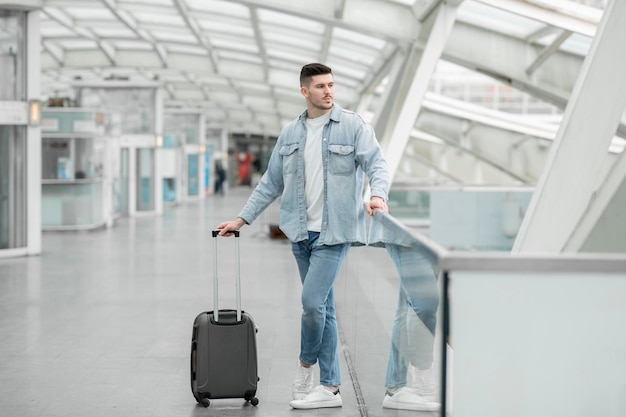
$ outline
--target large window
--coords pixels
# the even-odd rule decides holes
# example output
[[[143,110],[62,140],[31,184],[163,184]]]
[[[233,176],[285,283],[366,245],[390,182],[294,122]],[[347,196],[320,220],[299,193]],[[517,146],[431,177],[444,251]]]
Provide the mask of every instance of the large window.
[[[8,249],[25,247],[27,226],[26,211],[26,126],[0,125],[0,249]],[[25,56],[25,12],[0,10],[0,101],[25,101],[25,68],[24,64]]]
[[[25,46],[24,36],[25,20],[25,13],[16,11],[0,10],[0,101],[25,101],[25,79],[24,74],[26,73],[24,64]]]
[[[26,152],[25,127],[19,126],[0,126],[0,249],[12,249],[26,246],[26,233],[27,229],[26,212]]]

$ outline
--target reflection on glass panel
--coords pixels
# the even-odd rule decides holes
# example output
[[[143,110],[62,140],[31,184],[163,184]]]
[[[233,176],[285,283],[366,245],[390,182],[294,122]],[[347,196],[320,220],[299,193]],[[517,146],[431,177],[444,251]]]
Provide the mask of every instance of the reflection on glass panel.
[[[71,148],[73,143],[72,139],[67,138],[63,139],[50,139],[44,138],[42,141],[42,179],[74,179],[74,172],[72,158],[72,152]]]
[[[45,228],[71,226],[92,226],[100,224],[104,221],[102,209],[102,181],[79,183],[75,182],[65,183],[55,183],[43,184],[42,189],[42,226]]]
[[[166,113],[164,116],[164,133],[172,135],[181,138],[181,142],[185,144],[195,144],[199,143],[199,114],[176,114]]]
[[[385,246],[395,265],[399,276],[399,296],[391,336],[391,344],[385,386],[389,394],[404,393],[404,388],[415,390],[425,399],[422,411],[434,411],[440,407],[436,402],[438,392],[435,385],[434,356],[434,340],[436,325],[436,318],[439,299],[436,277],[429,259],[420,251],[417,245],[405,246],[386,242]],[[393,395],[388,395],[385,401],[393,405]]]
[[[101,178],[103,175],[104,151],[104,139],[82,138],[42,138],[42,179],[60,179],[64,180]]]
[[[389,193],[389,209],[393,216],[400,219],[423,220],[428,220],[430,216],[430,192],[411,189],[392,189]]]
[[[27,228],[26,207],[26,143],[25,138],[26,128],[15,126],[0,126],[0,249],[12,249],[26,246],[26,232]]]
[[[403,228],[388,220],[390,216],[382,220],[377,217],[370,221],[370,246],[351,249],[335,287],[335,294],[343,340],[350,353],[352,365],[359,382],[361,394],[371,417],[384,417],[394,410],[422,411],[423,415],[434,416],[441,407],[441,357],[439,350],[438,316],[440,305],[439,283],[432,253]]]
[[[24,46],[25,40],[25,13],[16,11],[0,10],[0,81],[0,100],[11,101],[21,101],[25,100],[25,68],[23,64],[25,50]]]
[[[150,148],[137,149],[136,161],[137,171],[137,211],[149,211],[154,210],[155,205],[154,194],[154,150]]]
[[[197,196],[199,193],[199,154],[188,155],[188,196]]]
[[[163,201],[166,203],[172,203],[176,202],[176,178],[163,178]]]
[[[155,132],[156,92],[156,88],[106,88],[85,87],[78,89],[78,100],[79,106],[84,107],[107,109],[114,111],[121,115],[121,133],[130,134],[151,134]]]
[[[120,190],[119,194],[120,202],[120,213],[123,215],[128,215],[129,211],[128,202],[129,198],[128,194],[129,190],[129,149],[122,149],[120,156]]]

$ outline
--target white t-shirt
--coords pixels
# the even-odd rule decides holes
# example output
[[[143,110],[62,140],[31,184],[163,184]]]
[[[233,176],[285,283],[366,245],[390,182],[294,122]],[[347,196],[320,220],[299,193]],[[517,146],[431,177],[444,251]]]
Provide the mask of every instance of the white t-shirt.
[[[322,134],[324,125],[330,120],[330,112],[314,119],[306,118],[307,135],[304,152],[305,193],[307,212],[307,230],[321,232],[323,209],[323,189],[324,185],[323,181],[322,142]]]

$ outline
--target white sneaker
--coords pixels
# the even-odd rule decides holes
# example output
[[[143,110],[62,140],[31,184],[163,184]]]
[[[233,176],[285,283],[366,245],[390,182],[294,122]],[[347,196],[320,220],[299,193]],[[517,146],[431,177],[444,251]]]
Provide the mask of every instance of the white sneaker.
[[[292,391],[292,396],[294,400],[302,399],[312,391],[313,387],[313,376],[314,364],[307,368],[298,363],[298,367],[295,379],[293,384]]]
[[[438,398],[438,393],[437,386],[435,382],[434,369],[432,366],[428,369],[422,370],[410,364],[408,375],[407,373],[408,381],[408,386],[412,389],[419,395],[430,401],[436,401]]]
[[[403,387],[393,394],[387,391],[383,401],[383,408],[397,409],[402,410],[427,411],[436,411],[440,409],[440,404],[436,402],[432,402],[427,400],[408,387]]]
[[[342,407],[342,399],[338,388],[335,392],[321,385],[316,387],[307,395],[302,399],[294,400],[290,402],[290,407],[297,409],[314,409],[321,408]]]

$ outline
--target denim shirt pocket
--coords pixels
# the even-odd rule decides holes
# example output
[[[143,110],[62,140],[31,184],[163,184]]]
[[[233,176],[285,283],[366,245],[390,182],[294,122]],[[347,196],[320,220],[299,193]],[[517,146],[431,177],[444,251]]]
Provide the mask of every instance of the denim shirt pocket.
[[[355,172],[356,164],[354,154],[354,146],[348,145],[344,145],[328,144],[329,154],[329,169],[331,174],[336,175],[350,175]]]
[[[279,148],[279,153],[282,157],[283,161],[283,174],[294,174],[297,170],[297,151],[300,145],[296,144],[289,144],[287,145],[282,145],[280,149]]]

